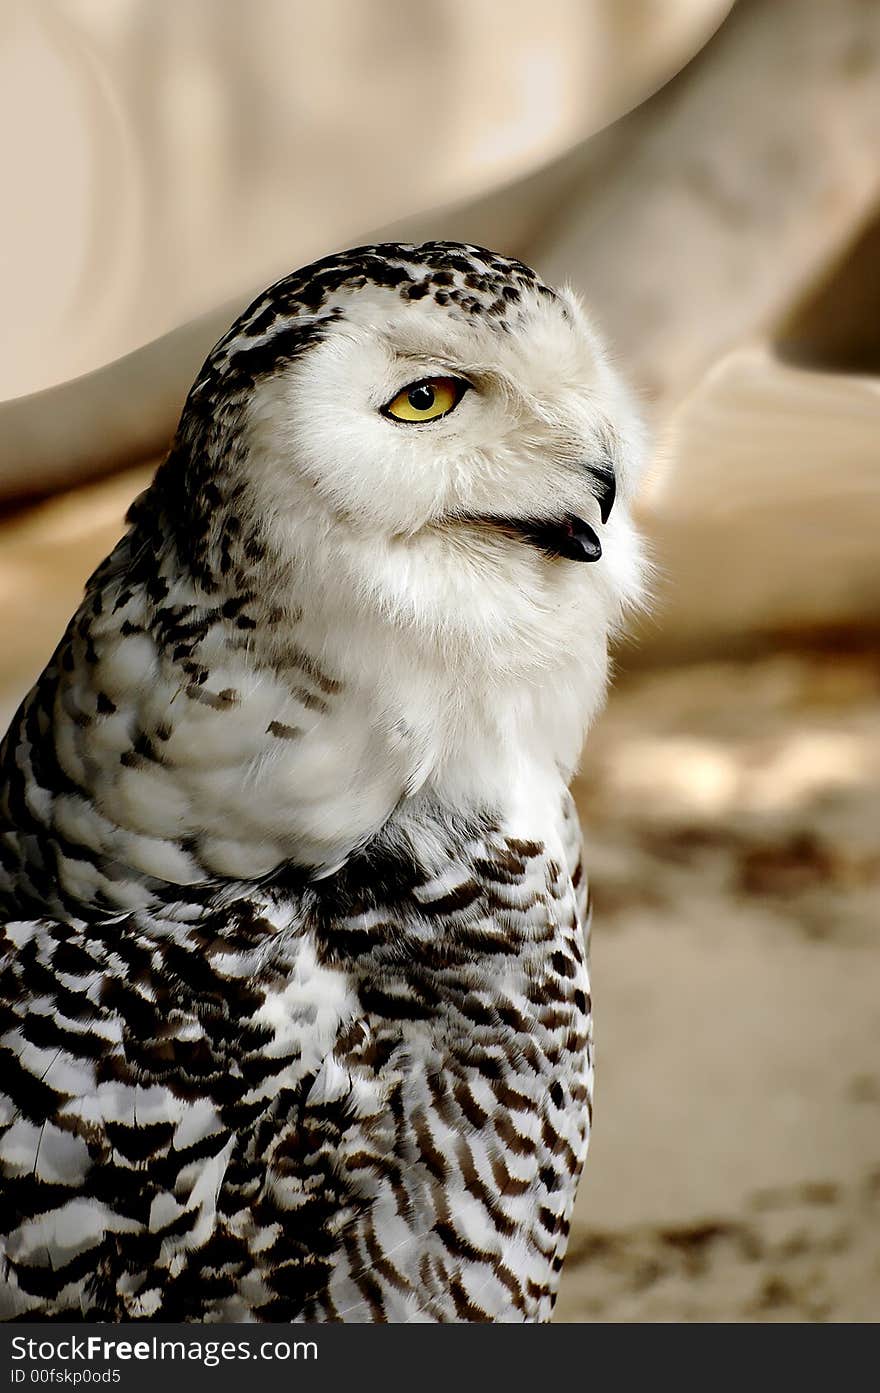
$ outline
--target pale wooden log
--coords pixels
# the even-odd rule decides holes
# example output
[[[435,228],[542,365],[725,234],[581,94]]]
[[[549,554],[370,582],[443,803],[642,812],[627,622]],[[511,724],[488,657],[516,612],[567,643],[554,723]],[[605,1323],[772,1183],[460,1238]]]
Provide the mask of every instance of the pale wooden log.
[[[153,467],[143,466],[83,487],[0,519],[0,634],[3,638],[3,653],[0,668],[0,731],[4,731],[18,702],[39,675],[79,601],[85,581],[123,532],[125,513],[131,501],[147,485]]]
[[[132,465],[167,451],[186,395],[208,350],[248,301],[250,296],[231,302],[90,373],[36,393],[0,403],[0,501],[21,500],[58,491]]]
[[[711,363],[741,341],[763,333],[769,337],[809,288],[840,258],[880,200],[880,5],[857,0],[742,1],[698,57],[656,97],[591,145],[581,191],[529,250],[550,281],[569,279],[585,292],[629,376],[664,410],[681,398]]]
[[[880,379],[817,371],[785,364],[765,346],[741,349],[717,364],[673,415],[662,457],[641,496],[641,518],[658,568],[654,613],[637,635],[643,658],[680,656],[789,631],[795,634],[844,626],[874,626],[880,622]]]

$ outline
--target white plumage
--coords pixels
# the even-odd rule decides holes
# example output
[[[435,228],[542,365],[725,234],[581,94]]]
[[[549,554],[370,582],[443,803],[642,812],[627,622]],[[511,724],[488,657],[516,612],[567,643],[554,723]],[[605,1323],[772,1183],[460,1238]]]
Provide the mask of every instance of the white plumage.
[[[114,1319],[546,1319],[552,1304],[589,1123],[589,992],[581,937],[587,897],[568,785],[585,731],[606,690],[608,637],[640,590],[641,556],[627,507],[639,469],[641,438],[630,403],[574,296],[546,289],[526,267],[475,247],[433,243],[358,249],[307,268],[266,291],[214,350],[190,394],[171,456],[131,513],[129,532],[93,578],[56,655],[14,721],[1,755],[6,782],[0,880],[8,921],[0,990],[5,1099],[2,1309]]]

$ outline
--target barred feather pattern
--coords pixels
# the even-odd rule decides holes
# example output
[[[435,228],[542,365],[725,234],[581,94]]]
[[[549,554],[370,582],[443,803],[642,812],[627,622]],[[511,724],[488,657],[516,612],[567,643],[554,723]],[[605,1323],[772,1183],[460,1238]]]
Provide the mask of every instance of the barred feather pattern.
[[[605,695],[608,637],[641,584],[640,550],[628,512],[640,452],[630,404],[575,297],[548,289],[522,264],[469,244],[368,246],[328,258],[270,287],[216,345],[189,395],[170,454],[128,516],[128,532],[89,581],[83,602],[0,747],[0,1318],[9,1320],[546,1321],[552,1310],[591,1119],[591,1007],[587,963],[588,894],[569,783],[586,728]],[[419,375],[462,374],[459,405],[413,432],[388,420],[383,406]],[[580,563],[572,524],[596,544]]]
[[[7,924],[2,979],[2,1279],[0,1311],[5,1319],[362,1321],[547,1320],[557,1285],[590,1117],[590,997],[577,896],[586,892],[577,855],[570,866],[496,828],[445,825],[451,864],[427,881],[415,856],[379,844],[335,878],[295,895],[281,882],[209,912],[187,903],[89,925],[49,921]],[[570,856],[576,844],[576,818],[566,805],[564,824]]]

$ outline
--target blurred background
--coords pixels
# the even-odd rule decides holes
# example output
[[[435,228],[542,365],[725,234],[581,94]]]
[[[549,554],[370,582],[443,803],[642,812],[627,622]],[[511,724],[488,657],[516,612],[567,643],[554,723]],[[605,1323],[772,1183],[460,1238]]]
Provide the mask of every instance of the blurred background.
[[[585,294],[651,419],[657,446],[639,510],[657,568],[653,611],[618,653],[616,688],[589,742],[577,786],[596,906],[594,965],[598,1042],[596,1126],[557,1311],[559,1320],[876,1320],[880,1314],[880,128],[880,3],[868,0],[391,0],[0,0],[0,304],[0,597],[2,725],[39,671],[77,602],[84,579],[120,533],[124,510],[167,446],[185,393],[207,349],[256,290],[315,255],[380,236],[468,238],[518,256]]]

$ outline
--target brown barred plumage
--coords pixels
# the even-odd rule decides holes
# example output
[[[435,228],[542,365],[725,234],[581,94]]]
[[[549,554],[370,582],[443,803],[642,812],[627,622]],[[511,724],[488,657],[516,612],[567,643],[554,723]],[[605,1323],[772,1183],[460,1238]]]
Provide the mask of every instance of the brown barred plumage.
[[[110,1320],[548,1320],[589,1133],[592,1068],[585,932],[588,910],[577,817],[566,786],[585,725],[604,691],[606,635],[639,572],[625,505],[629,451],[625,404],[577,305],[542,286],[528,268],[476,248],[436,243],[360,249],[293,276],[259,299],[214,351],[190,396],[171,455],[130,515],[128,533],[96,574],[53,659],[18,713],[0,753],[0,1318]],[[415,360],[468,374],[468,395],[443,427],[407,437],[369,405],[356,419],[380,452],[351,463],[314,451],[309,422],[323,427],[325,383],[348,354],[347,382],[381,351],[386,397]],[[428,448],[450,492],[438,503],[435,477],[423,520],[357,511],[413,509]],[[377,502],[359,490],[367,467],[384,468],[402,450],[400,487]],[[477,475],[507,469],[498,505],[476,507]],[[562,387],[542,387],[551,342]],[[603,530],[604,558],[593,526],[578,518],[592,507]]]

